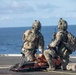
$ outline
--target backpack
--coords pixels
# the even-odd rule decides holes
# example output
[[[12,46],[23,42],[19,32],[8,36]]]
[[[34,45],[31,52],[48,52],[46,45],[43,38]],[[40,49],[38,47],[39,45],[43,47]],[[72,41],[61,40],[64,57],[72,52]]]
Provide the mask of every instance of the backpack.
[[[70,50],[72,52],[76,50],[76,37],[74,36],[69,32],[67,32],[67,42],[65,44],[69,51]]]

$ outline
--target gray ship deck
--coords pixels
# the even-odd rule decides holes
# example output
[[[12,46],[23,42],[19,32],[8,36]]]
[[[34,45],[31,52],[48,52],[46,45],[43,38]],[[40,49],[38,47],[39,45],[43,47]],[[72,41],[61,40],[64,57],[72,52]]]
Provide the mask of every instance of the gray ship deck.
[[[17,72],[9,71],[9,67],[17,63],[19,63],[23,60],[21,60],[21,55],[0,55],[0,75],[58,75],[56,74],[63,75],[76,75],[76,72],[71,71],[67,71],[59,70],[47,72],[45,71],[40,71],[26,72]],[[70,63],[76,63],[76,57],[71,57],[70,59]]]

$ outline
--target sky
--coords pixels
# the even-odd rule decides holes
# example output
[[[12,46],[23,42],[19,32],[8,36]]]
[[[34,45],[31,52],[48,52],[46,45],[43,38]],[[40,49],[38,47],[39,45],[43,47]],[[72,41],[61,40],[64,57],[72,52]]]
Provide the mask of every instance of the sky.
[[[20,27],[31,26],[34,21],[35,20],[39,20],[41,22],[42,26],[50,26],[57,25],[59,20],[61,17],[68,22],[68,25],[76,25],[76,0],[0,0],[0,27]]]

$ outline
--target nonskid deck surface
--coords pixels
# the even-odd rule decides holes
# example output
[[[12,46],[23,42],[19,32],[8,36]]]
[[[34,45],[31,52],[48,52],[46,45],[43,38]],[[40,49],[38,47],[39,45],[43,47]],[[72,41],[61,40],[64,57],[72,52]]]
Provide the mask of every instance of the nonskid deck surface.
[[[8,67],[7,69],[0,69],[0,75],[76,75],[76,72],[70,71],[64,71],[60,70],[52,71],[46,72],[48,71],[38,71],[26,72],[17,72],[9,71]]]
[[[14,64],[22,62],[22,58],[21,55],[16,55],[12,56],[14,55],[10,56],[12,55],[8,56],[0,55],[0,75],[43,75],[41,74],[46,75],[58,75],[56,74],[63,75],[76,75],[76,72],[72,71],[64,71],[59,69],[55,71],[52,71],[48,72],[44,70],[45,71],[40,71],[26,72],[15,72],[9,71],[10,66],[14,65]],[[76,63],[76,58],[73,56],[74,57],[70,58],[70,63]],[[25,59],[26,61],[26,58]]]

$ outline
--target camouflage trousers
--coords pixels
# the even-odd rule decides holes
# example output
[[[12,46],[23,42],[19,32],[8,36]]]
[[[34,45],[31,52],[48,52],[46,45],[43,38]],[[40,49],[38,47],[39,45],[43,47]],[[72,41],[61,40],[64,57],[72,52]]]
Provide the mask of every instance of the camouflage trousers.
[[[46,59],[50,59],[50,55],[51,57],[55,57],[55,52],[52,48],[52,50],[49,49],[44,51],[44,55]]]
[[[27,59],[27,61],[33,61],[35,58],[36,49],[29,49],[31,50],[27,49],[24,49],[22,52],[25,56]]]
[[[67,64],[68,66],[69,60],[69,55],[70,55],[67,48],[64,46],[59,50],[59,55],[61,59],[61,64],[63,68],[66,68]]]
[[[55,57],[56,55],[55,51],[53,49],[51,50],[49,49],[44,51],[44,55],[49,65],[50,67],[50,65],[54,65],[52,61],[52,57]],[[64,56],[66,57],[60,56],[61,60],[61,64],[63,68],[66,68],[67,64],[68,66],[69,60],[69,53],[68,55]],[[59,56],[59,55],[58,54],[58,56]]]
[[[66,69],[67,64],[68,66],[69,60],[69,55],[68,55],[64,57],[60,57],[61,59],[61,67],[63,67],[63,69]]]
[[[52,61],[52,57],[55,57],[55,52],[52,48],[51,50],[49,49],[44,51],[44,55],[49,65],[49,66],[53,66],[54,65]]]

